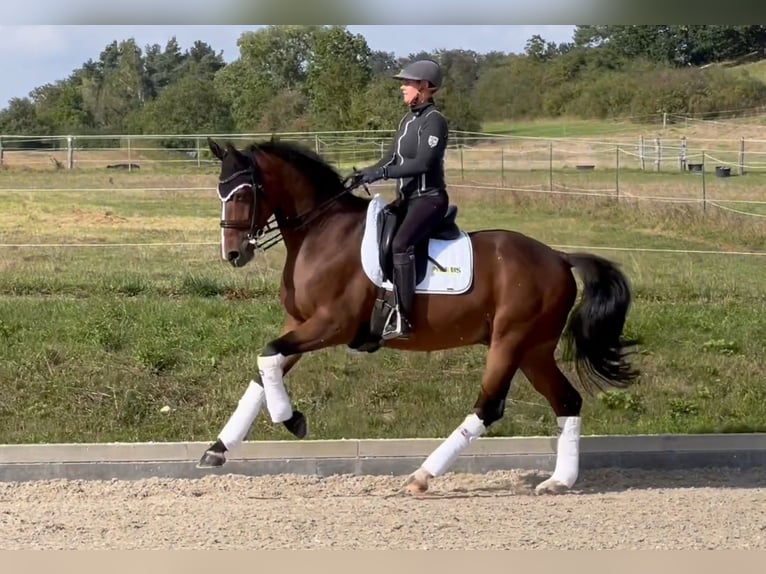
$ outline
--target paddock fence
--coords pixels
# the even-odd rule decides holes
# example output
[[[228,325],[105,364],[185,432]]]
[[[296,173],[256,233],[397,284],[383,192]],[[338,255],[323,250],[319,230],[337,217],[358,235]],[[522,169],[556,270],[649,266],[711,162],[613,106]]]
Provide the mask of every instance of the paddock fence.
[[[545,138],[458,131],[452,133],[445,160],[449,186],[515,192],[581,195],[628,200],[699,204],[703,210],[713,206],[759,217],[766,216],[766,139],[738,138],[680,138],[638,135],[632,138]],[[83,172],[93,170],[170,173],[215,172],[217,162],[207,147],[207,135],[154,134],[138,135],[0,136],[0,188],[9,188],[1,181],[16,171],[46,170]],[[345,174],[376,161],[391,147],[392,131],[357,131],[353,132],[309,132],[233,134],[209,134],[217,140],[241,146],[273,137],[299,143],[316,152]]]

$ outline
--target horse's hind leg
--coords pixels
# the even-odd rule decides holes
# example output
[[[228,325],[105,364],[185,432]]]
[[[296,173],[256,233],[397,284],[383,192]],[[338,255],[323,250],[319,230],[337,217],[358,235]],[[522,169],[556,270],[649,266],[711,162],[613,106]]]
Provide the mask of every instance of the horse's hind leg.
[[[521,364],[521,370],[536,390],[545,397],[551,406],[557,418],[559,432],[557,445],[555,469],[552,476],[537,486],[535,491],[539,494],[565,492],[573,486],[579,474],[579,443],[580,439],[582,398],[580,394],[561,371],[556,363],[554,353],[557,342],[551,341],[533,348],[525,356]]]
[[[475,440],[485,433],[491,424],[502,418],[504,411],[506,398],[519,362],[519,351],[515,338],[508,336],[502,339],[493,339],[490,347],[480,392],[472,414],[468,415],[464,420],[436,450],[432,452],[420,467],[408,477],[405,486],[410,493],[422,493],[428,489],[428,481],[432,478],[444,474],[463,451]]]

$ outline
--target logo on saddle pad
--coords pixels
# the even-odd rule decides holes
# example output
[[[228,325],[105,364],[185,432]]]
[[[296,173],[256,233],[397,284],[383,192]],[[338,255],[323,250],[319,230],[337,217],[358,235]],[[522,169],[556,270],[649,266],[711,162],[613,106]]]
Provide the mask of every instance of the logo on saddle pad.
[[[443,273],[448,274],[461,274],[463,270],[459,267],[453,266],[439,268],[435,266],[432,266],[432,274],[439,274]]]
[[[445,294],[455,295],[464,293],[471,288],[473,277],[473,250],[470,236],[465,232],[447,224],[448,228],[444,234],[436,233],[429,240],[426,254],[425,250],[416,254],[418,266],[416,293]],[[368,277],[376,286],[390,290],[394,287],[388,277],[389,269],[384,269],[381,264],[382,256],[380,247],[381,229],[381,214],[387,203],[376,193],[368,208],[364,233],[361,246],[361,256],[363,269]]]

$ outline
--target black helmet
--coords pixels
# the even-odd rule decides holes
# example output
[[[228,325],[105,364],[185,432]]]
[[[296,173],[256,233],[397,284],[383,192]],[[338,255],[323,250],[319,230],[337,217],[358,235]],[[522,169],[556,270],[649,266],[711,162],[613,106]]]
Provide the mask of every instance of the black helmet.
[[[442,75],[439,64],[435,61],[426,59],[413,62],[408,65],[401,71],[392,77],[396,79],[416,80],[425,80],[429,82],[436,88],[441,88]]]

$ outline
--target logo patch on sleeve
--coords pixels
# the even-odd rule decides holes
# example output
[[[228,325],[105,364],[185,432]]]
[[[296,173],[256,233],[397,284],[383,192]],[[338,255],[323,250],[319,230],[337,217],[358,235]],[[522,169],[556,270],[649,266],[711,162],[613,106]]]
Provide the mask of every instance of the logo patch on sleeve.
[[[433,148],[438,144],[439,138],[436,136],[432,135],[428,137],[428,145],[432,148]]]

